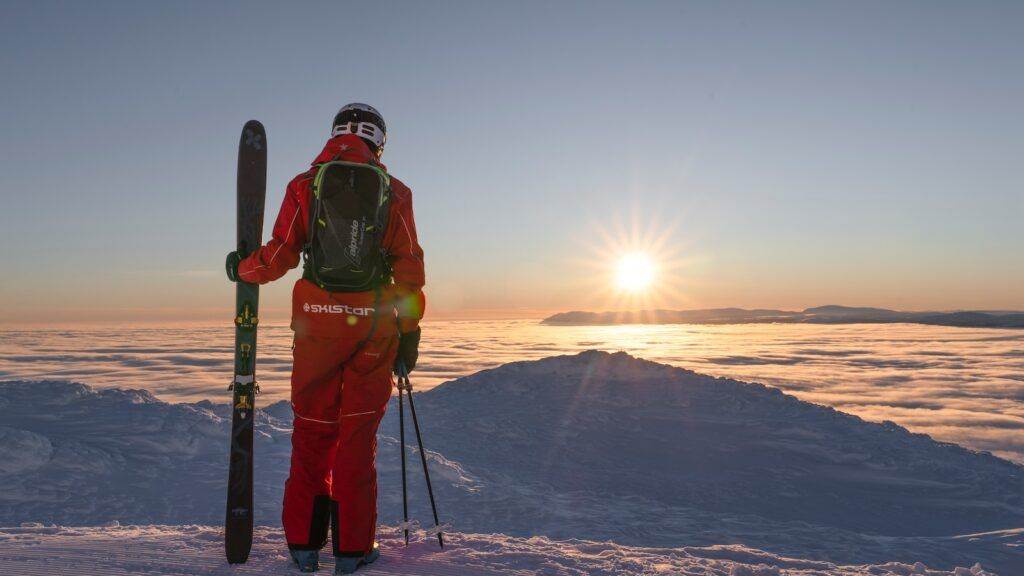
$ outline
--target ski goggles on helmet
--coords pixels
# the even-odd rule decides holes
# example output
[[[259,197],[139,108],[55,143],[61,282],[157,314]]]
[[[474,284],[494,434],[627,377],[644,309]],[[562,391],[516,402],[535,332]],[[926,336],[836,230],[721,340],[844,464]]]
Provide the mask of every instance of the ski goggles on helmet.
[[[367,122],[346,122],[334,126],[331,137],[335,137],[346,134],[353,134],[371,141],[378,149],[382,149],[386,141],[386,133],[373,123]]]

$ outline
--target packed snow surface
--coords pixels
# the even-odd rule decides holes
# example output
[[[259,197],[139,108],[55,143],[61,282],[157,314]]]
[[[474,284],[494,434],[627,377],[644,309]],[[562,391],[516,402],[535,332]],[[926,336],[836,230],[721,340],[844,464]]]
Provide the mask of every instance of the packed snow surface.
[[[976,565],[1003,575],[1024,574],[1024,467],[1008,461],[933,440],[890,423],[876,424],[825,407],[804,403],[773,388],[706,376],[620,354],[586,353],[510,364],[453,381],[415,396],[443,520],[454,523],[457,546],[443,562],[497,555],[477,573],[632,574],[637,568],[583,563],[620,556],[652,558],[646,573],[769,574],[915,574],[937,574]],[[167,404],[140,390],[96,390],[81,384],[46,381],[0,383],[0,526],[18,526],[27,522],[84,526],[123,524],[219,525],[223,517],[228,407],[211,403]],[[256,523],[277,527],[290,447],[290,407],[281,401],[257,413]],[[4,562],[32,550],[80,542],[84,551],[107,542],[126,543],[115,529],[9,529],[0,550]],[[392,524],[401,518],[397,418],[393,408],[381,428],[379,459],[381,520]],[[153,535],[155,557],[175,547],[220,559],[219,534],[215,529],[133,528],[138,534],[165,533],[171,548],[162,549]],[[415,452],[409,448],[412,512],[423,524],[430,517]],[[277,530],[261,531],[259,562],[281,562]],[[724,563],[700,573],[679,550],[692,551],[706,561],[720,549]],[[799,567],[782,558],[814,558]],[[217,574],[217,564],[203,564],[205,573]]]
[[[556,541],[541,537],[516,538],[498,534],[452,534],[443,552],[434,543],[413,542],[407,549],[393,529],[380,537],[382,556],[375,564],[359,570],[359,575],[475,576],[532,576],[536,575],[595,576],[658,575],[691,576],[992,576],[980,565],[948,571],[930,569],[922,563],[888,563],[880,565],[846,565],[784,557],[736,545],[666,549],[629,547],[606,542]],[[217,528],[202,526],[114,526],[102,528],[29,527],[0,530],[0,573],[15,576],[47,576],[61,574],[119,576],[139,574],[170,576],[265,575],[298,574],[287,557],[285,544],[279,530],[258,527],[248,563],[231,567],[224,561],[221,531]],[[332,559],[327,554],[319,572],[330,574]]]

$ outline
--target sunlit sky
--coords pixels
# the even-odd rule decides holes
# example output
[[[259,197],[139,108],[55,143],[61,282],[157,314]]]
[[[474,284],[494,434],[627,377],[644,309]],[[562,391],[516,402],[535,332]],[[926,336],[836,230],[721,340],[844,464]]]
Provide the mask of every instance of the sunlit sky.
[[[223,257],[234,244],[234,183],[238,133],[247,118],[261,119],[269,130],[268,234],[288,180],[306,167],[325,141],[335,109],[353,99],[377,105],[389,123],[389,143],[384,159],[393,173],[412,187],[421,239],[426,251],[432,315],[526,315],[637,304],[614,297],[619,258],[638,252],[651,256],[657,272],[641,304],[680,308],[729,306],[800,308],[828,303],[915,309],[1024,309],[1024,192],[1020,166],[1024,153],[1024,4],[972,2],[442,3],[77,3],[5,2],[0,20],[0,195],[0,321],[220,317],[231,308],[233,291],[222,274]],[[264,292],[264,307],[272,314],[286,311],[294,273]]]

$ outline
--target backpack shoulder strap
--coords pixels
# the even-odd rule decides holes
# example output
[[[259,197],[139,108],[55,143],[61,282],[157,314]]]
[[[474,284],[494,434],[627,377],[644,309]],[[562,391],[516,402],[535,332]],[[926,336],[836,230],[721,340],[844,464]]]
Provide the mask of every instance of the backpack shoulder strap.
[[[311,257],[311,251],[317,229],[316,224],[319,212],[320,206],[319,186],[322,181],[322,177],[325,167],[328,163],[315,164],[307,173],[310,177],[308,205],[308,215],[306,241],[303,247],[302,255],[304,264],[308,263]]]

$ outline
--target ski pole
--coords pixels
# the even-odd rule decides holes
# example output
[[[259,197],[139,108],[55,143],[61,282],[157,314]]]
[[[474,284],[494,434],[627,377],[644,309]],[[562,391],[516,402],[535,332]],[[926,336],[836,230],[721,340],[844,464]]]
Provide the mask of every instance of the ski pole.
[[[404,408],[403,402],[404,390],[404,385],[400,375],[397,386],[399,394],[399,407],[400,441],[403,509],[403,522],[405,545],[408,546],[409,538],[409,525],[406,464],[405,443]],[[405,371],[404,364],[400,364],[399,368],[400,373]]]
[[[440,530],[440,524],[435,501],[422,439],[416,411],[414,404],[411,384],[408,375],[408,371],[405,369],[404,364],[400,364],[401,379],[404,379],[405,385],[408,395],[410,410],[412,416],[425,478],[426,482],[435,525],[438,530],[437,535],[440,547],[444,549],[443,534]]]

